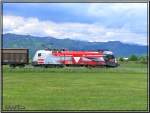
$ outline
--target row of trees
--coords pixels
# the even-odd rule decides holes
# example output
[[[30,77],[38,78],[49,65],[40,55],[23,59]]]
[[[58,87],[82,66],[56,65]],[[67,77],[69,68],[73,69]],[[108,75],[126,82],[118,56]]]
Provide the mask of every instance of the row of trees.
[[[135,61],[141,63],[148,63],[148,56],[140,56],[132,55],[127,58],[121,57],[120,56],[119,61],[124,62],[131,61]]]

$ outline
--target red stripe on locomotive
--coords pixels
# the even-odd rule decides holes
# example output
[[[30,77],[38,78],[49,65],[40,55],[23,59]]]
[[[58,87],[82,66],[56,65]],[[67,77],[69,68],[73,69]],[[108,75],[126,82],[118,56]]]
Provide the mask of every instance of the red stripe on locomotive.
[[[64,64],[73,64],[88,65],[94,65],[92,66],[97,65],[105,65],[105,61],[95,61],[91,59],[95,58],[96,59],[104,56],[102,52],[85,51],[54,51],[51,53],[55,56],[61,57],[65,57],[63,58],[65,59],[64,60],[59,61]],[[71,59],[72,60],[68,60],[66,59],[64,58],[67,58],[70,57]],[[89,61],[83,60],[83,58],[87,58],[88,60]]]

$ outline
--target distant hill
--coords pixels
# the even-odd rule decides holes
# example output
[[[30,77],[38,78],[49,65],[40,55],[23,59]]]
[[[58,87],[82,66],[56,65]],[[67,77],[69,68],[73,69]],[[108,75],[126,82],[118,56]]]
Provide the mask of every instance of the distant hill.
[[[4,34],[3,37],[3,48],[28,48],[30,52],[30,57],[34,57],[33,56],[36,50],[40,49],[51,48],[66,48],[70,50],[93,50],[104,49],[108,49],[112,51],[113,51],[116,56],[128,56],[133,54],[138,55],[146,55],[147,53],[147,46],[144,46],[132,44],[128,44],[122,43],[118,41],[100,42],[90,42],[82,41],[67,39],[57,39],[53,37],[37,37],[28,35],[24,35],[8,34]]]

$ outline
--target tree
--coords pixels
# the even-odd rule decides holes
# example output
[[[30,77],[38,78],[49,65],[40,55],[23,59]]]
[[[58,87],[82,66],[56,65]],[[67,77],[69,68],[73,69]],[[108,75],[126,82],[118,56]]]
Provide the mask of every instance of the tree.
[[[135,55],[131,55],[129,58],[130,61],[137,61],[138,59],[139,58]]]

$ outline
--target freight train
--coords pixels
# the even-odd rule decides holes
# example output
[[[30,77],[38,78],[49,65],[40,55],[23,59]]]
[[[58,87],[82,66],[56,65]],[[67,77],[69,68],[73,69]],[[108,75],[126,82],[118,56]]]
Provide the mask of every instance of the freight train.
[[[56,67],[73,66],[77,66],[94,67],[104,67],[102,66],[111,67],[117,67],[118,65],[118,63],[112,51],[107,50],[89,51],[71,51],[63,49],[46,49],[44,50],[37,50],[34,56],[32,61],[32,65],[36,67],[36,66],[49,67]],[[17,54],[14,50],[14,54],[11,50],[11,54],[9,54],[5,52],[8,49],[3,49],[3,52],[2,57],[3,55],[2,61],[3,63],[1,64],[11,64],[9,65],[16,67],[14,66],[20,65],[24,66],[24,65],[29,63],[28,52],[28,50],[27,49],[22,49],[20,50],[24,50],[24,55],[22,52],[20,56],[18,51],[18,53]],[[15,50],[19,50],[17,49],[12,49]],[[10,56],[14,56],[14,57],[10,57]],[[13,60],[11,59],[13,58]],[[6,61],[7,59],[7,63]],[[26,50],[26,53],[25,51]]]

